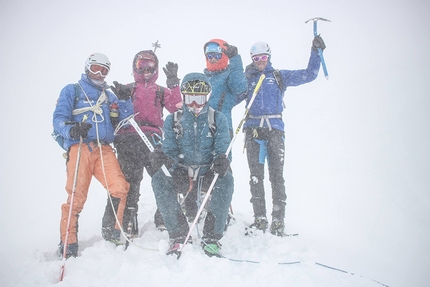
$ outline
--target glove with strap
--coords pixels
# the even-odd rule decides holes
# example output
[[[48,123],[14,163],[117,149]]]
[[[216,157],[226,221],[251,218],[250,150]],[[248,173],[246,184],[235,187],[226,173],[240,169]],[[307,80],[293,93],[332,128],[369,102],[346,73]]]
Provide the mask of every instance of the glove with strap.
[[[236,47],[232,45],[230,45],[226,43],[222,44],[227,48],[222,50],[224,53],[228,58],[232,58],[234,56],[238,55],[238,51],[237,47]]]
[[[221,154],[215,159],[211,168],[213,172],[219,174],[220,176],[224,176],[228,170],[230,166],[230,161],[226,156],[225,154]]]
[[[166,84],[169,89],[171,89],[177,86],[179,86],[179,78],[177,77],[178,67],[178,63],[168,62],[165,68],[163,66],[163,70],[166,75],[167,79],[166,80]]]
[[[154,171],[156,171],[160,170],[163,165],[165,165],[167,169],[171,168],[174,162],[159,149],[157,149],[150,153],[149,154],[149,159],[151,166]]]
[[[319,48],[323,51],[326,47],[326,46],[323,40],[320,36],[321,35],[318,35],[314,37],[312,44],[312,48],[314,51],[318,51],[318,47]]]
[[[90,129],[92,126],[93,125],[88,123],[82,122],[78,122],[74,124],[74,125],[70,130],[69,135],[70,133],[70,137],[74,139],[82,137],[82,138],[86,138]]]
[[[118,99],[123,100],[127,100],[131,98],[133,88],[129,85],[125,85],[121,84],[116,81],[113,81],[114,86],[110,86],[111,90],[114,92]]]

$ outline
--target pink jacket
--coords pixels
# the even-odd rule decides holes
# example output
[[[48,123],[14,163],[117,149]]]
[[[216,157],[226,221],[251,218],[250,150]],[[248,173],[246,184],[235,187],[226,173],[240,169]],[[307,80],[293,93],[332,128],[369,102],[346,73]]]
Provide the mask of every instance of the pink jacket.
[[[146,82],[142,75],[134,72],[135,83],[128,84],[133,85],[134,89],[132,99],[135,114],[138,113],[135,117],[135,119],[144,133],[156,133],[162,137],[162,129],[164,124],[163,115],[163,107],[167,109],[170,114],[177,110],[176,104],[180,103],[182,99],[179,85],[171,89],[165,88],[160,86],[155,83],[158,78],[158,67],[153,76]],[[127,126],[127,127],[119,130],[118,134],[122,134],[137,133],[132,126]]]

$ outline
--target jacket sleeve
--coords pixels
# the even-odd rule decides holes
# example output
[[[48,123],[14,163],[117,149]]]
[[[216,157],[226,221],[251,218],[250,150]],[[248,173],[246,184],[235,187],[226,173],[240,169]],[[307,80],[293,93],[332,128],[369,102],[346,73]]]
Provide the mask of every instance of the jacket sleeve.
[[[230,144],[231,139],[230,136],[229,128],[226,116],[222,113],[218,112],[216,112],[215,119],[216,125],[216,129],[214,147],[214,159],[220,155],[221,154],[225,154]]]
[[[180,92],[180,88],[181,87],[177,86],[171,89],[165,88],[164,89],[164,105],[167,110],[171,113],[175,112],[177,109],[176,105],[183,100]]]
[[[70,84],[63,88],[57,101],[56,107],[53,114],[53,126],[56,131],[62,136],[67,139],[71,139],[70,134],[70,130],[73,125],[66,125],[66,122],[73,120],[72,112],[74,108],[75,94],[75,89],[73,84]]]
[[[311,50],[311,53],[307,68],[300,70],[281,70],[282,78],[283,76],[284,90],[288,86],[298,86],[312,81],[316,79],[319,71],[321,61],[318,52]]]
[[[245,76],[244,71],[242,60],[240,55],[237,55],[230,58],[230,67],[231,71],[228,80],[228,87],[231,92],[235,98],[235,105],[241,102],[244,98],[240,96],[247,93],[247,80]]]

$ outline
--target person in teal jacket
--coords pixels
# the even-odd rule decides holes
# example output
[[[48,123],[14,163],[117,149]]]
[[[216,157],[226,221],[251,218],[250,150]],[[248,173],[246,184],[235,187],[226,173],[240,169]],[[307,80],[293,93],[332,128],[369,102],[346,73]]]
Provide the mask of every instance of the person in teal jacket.
[[[190,73],[184,77],[181,86],[181,92],[183,96],[183,109],[167,116],[164,125],[164,135],[162,151],[151,153],[151,163],[159,169],[163,164],[171,171],[171,177],[166,176],[160,169],[152,178],[152,185],[156,200],[157,206],[163,217],[172,244],[167,254],[176,253],[189,231],[187,220],[177,199],[178,192],[186,195],[190,191],[199,192],[206,192],[213,179],[215,173],[219,175],[211,194],[211,200],[206,206],[207,214],[204,222],[202,247],[207,256],[219,256],[219,241],[222,237],[226,223],[233,192],[233,179],[230,167],[230,160],[226,155],[230,142],[230,137],[227,118],[224,114],[214,110],[207,104],[207,100],[211,95],[211,86],[207,77],[201,73]],[[211,126],[209,117],[214,116],[215,130]]]

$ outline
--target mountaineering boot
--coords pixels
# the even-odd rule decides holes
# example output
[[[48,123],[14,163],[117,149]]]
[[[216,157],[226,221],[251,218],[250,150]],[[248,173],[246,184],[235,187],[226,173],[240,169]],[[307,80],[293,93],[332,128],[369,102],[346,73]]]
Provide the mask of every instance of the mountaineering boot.
[[[183,245],[185,238],[185,236],[181,236],[170,240],[171,242],[171,243],[168,250],[167,249],[166,255],[171,255],[175,254],[177,257],[177,259],[179,259],[181,255],[181,251],[180,250]],[[187,244],[191,244],[193,243],[191,235],[187,240]]]
[[[246,232],[245,235],[249,235],[254,233],[258,230],[264,231],[263,232],[263,233],[265,232],[268,226],[268,221],[266,217],[264,216],[258,216],[260,217],[255,217],[254,222],[253,224],[246,228]]]
[[[278,219],[273,219],[270,229],[271,234],[282,237],[283,235],[284,237],[284,230],[285,226],[283,221]]]
[[[209,239],[203,239],[202,242],[202,248],[204,252],[207,256],[212,257],[214,256],[220,258],[222,257],[220,253],[221,245],[218,241]]]
[[[73,244],[68,244],[66,254],[66,259],[70,258],[71,257],[77,257],[78,255],[78,248],[79,248],[77,243],[71,243]],[[63,242],[60,242],[58,250],[59,252],[60,257],[63,257],[64,247],[64,246]]]
[[[102,230],[102,235],[103,239],[116,245],[122,245],[121,241],[120,240],[121,231],[113,228],[111,227],[103,227]]]

